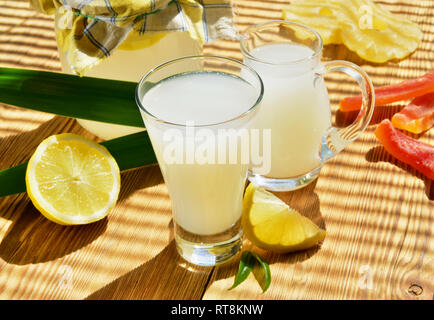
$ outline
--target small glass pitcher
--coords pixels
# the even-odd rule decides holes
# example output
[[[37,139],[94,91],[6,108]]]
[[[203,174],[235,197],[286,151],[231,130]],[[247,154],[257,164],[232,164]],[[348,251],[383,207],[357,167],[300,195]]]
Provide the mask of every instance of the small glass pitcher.
[[[261,109],[258,114],[256,127],[260,129],[271,129],[271,145],[262,152],[270,153],[271,166],[267,172],[263,172],[252,162],[249,171],[249,180],[274,191],[286,191],[301,188],[317,178],[323,164],[341,151],[364,131],[369,123],[374,110],[374,89],[371,81],[365,71],[351,62],[336,60],[322,64],[320,60],[323,47],[320,35],[314,30],[304,25],[290,21],[277,20],[251,26],[247,29],[240,43],[245,63],[257,71],[264,82],[264,95]],[[354,78],[360,86],[363,100],[359,114],[353,124],[341,129],[332,126],[330,106],[327,89],[324,82],[324,74],[337,71],[343,72]]]

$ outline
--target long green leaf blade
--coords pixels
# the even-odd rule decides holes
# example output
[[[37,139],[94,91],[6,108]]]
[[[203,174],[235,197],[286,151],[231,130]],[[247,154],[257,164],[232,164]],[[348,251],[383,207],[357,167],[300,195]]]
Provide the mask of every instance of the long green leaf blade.
[[[27,166],[27,162],[21,164],[2,171],[0,171],[0,196],[5,196],[20,193],[26,191],[25,175]]]
[[[130,126],[145,127],[135,101],[135,91],[137,84],[133,82],[129,82],[77,76],[59,73],[11,68],[0,68],[0,102],[9,104],[24,108],[76,118],[85,119]]]
[[[132,169],[148,165],[157,163],[157,162],[148,133],[145,131],[102,142],[101,144],[105,146],[116,160],[121,171]]]
[[[103,142],[101,144],[107,148],[116,160],[121,171],[140,167],[157,163],[148,134],[145,131],[134,134]],[[2,171],[0,171],[0,197],[25,192],[26,190],[25,177],[27,166],[27,162]]]

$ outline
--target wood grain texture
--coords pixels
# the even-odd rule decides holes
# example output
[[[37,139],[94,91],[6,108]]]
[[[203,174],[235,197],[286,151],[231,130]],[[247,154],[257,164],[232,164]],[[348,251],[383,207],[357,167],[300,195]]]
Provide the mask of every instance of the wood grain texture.
[[[233,265],[216,268],[203,299],[411,299],[433,299],[434,290],[433,205],[433,191],[432,182],[387,154],[377,141],[373,133],[378,122],[402,108],[404,104],[397,104],[392,107],[380,107],[376,110],[371,124],[363,135],[323,168],[319,179],[307,188],[291,193],[277,193],[279,197],[327,230],[327,236],[320,248],[314,248],[302,253],[279,255],[259,251],[270,264],[272,275],[272,283],[269,290],[263,295],[254,277],[250,277],[246,283],[228,292],[236,269]],[[362,66],[370,76],[375,86],[383,85],[419,76],[434,67],[434,1],[391,1],[378,1],[391,11],[406,17],[418,23],[423,33],[423,42],[414,54],[398,63],[372,64],[362,59],[342,46],[332,45],[324,48],[324,60],[335,59],[349,60]],[[241,27],[269,19],[279,19],[288,1],[256,1],[240,0],[238,21]],[[334,74],[326,77],[331,101],[336,105],[341,98],[356,91],[355,86],[340,74]],[[208,47],[208,52],[215,54],[224,54],[228,52],[235,58],[242,59],[237,43],[221,41]],[[344,127],[355,118],[356,114],[343,114],[337,111],[333,113],[335,124]],[[417,137],[423,141],[433,144],[434,130]]]
[[[236,289],[229,291],[239,260],[217,268],[198,268],[187,264],[177,255],[173,239],[170,199],[159,170],[156,166],[123,173],[120,201],[108,218],[88,226],[68,227],[52,224],[38,213],[25,194],[0,198],[0,299],[300,299],[433,299],[434,290],[433,205],[433,183],[387,154],[372,134],[377,123],[400,109],[404,104],[397,104],[392,107],[381,107],[376,110],[371,124],[365,133],[332,161],[325,165],[319,179],[304,189],[290,193],[277,193],[280,198],[327,230],[327,236],[322,245],[300,253],[279,255],[259,250],[245,241],[245,248],[257,251],[270,263],[272,278],[271,288],[263,295],[252,275]],[[27,0],[0,1],[0,66],[60,71],[52,19],[29,10]],[[434,67],[434,1],[377,1],[393,12],[411,19],[418,23],[423,32],[423,42],[415,53],[400,62],[372,65],[341,46],[326,46],[323,59],[345,59],[358,63],[367,71],[376,86],[387,84],[421,75]],[[0,104],[0,170],[27,160],[42,139],[54,133],[72,132],[95,138],[79,126],[74,120]],[[250,24],[281,18],[281,10],[288,4],[289,0],[236,0],[237,23],[241,31]],[[340,74],[334,74],[326,77],[331,100],[335,104],[345,95],[356,92],[356,87]],[[219,41],[205,46],[205,52],[242,59],[237,42]],[[334,112],[334,121],[339,126],[348,125],[356,115]],[[434,130],[414,137],[434,145]]]

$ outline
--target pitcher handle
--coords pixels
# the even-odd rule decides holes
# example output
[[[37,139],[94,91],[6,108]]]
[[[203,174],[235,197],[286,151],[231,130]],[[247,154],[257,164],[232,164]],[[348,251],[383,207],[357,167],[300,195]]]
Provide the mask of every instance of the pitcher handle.
[[[323,71],[316,74],[322,78],[326,73],[333,72],[342,72],[347,74],[357,81],[360,87],[362,94],[362,105],[359,114],[353,123],[346,127],[341,129],[340,129],[333,126],[329,127],[323,136],[320,153],[320,158],[323,163],[331,159],[345,148],[348,144],[357,139],[369,124],[373,114],[375,101],[374,87],[369,77],[363,69],[356,65],[350,62],[341,60],[336,60],[327,62],[322,65]]]

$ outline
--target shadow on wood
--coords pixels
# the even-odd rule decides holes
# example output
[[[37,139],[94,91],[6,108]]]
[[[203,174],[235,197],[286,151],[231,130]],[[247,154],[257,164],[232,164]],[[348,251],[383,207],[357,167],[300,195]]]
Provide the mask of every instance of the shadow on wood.
[[[136,299],[200,299],[203,293],[203,289],[208,281],[212,268],[198,267],[188,263],[179,256],[176,249],[175,241],[173,240],[160,253],[150,260],[133,270],[115,280],[87,297],[86,300],[95,300],[102,299],[106,300],[117,299],[125,300]]]
[[[425,192],[429,200],[434,200],[434,194],[433,181],[431,180],[408,165],[398,160],[392,156],[385,150],[383,146],[378,146],[373,148],[368,151],[365,157],[367,161],[372,162],[388,162],[395,165],[401,169],[406,171],[410,174],[419,178],[424,181],[425,187]]]
[[[2,240],[0,244],[0,257],[8,263],[20,265],[39,263],[57,259],[77,250],[85,246],[94,240],[105,231],[107,224],[107,218],[91,224],[80,226],[64,226],[51,222],[40,214],[28,200],[22,200],[27,201],[27,205],[24,209],[21,214],[14,218],[12,224],[9,228],[6,235]],[[58,239],[62,239],[61,243]]]
[[[52,119],[41,123],[36,129],[19,133],[15,135],[2,138],[0,138],[0,171],[19,164],[28,160],[39,144],[46,138],[54,134],[65,132],[70,132],[74,126],[75,120],[68,118],[58,116],[54,116]],[[8,119],[12,122],[20,119]],[[1,106],[1,108],[13,108],[6,106]]]
[[[119,195],[118,202],[126,199],[133,193],[138,190],[154,186],[165,182],[164,181],[160,169],[158,165],[152,165],[122,172],[121,175],[121,189]]]

